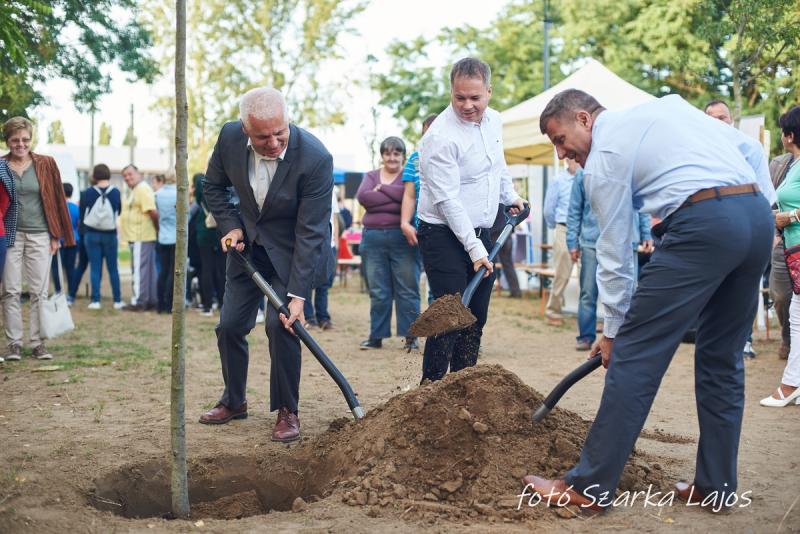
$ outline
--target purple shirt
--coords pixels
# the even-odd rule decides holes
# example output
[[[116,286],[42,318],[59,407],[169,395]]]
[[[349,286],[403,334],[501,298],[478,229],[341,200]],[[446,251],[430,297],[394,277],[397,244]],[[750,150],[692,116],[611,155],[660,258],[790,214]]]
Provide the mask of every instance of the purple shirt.
[[[372,190],[380,183],[380,170],[378,169],[366,173],[359,187],[356,198],[366,211],[362,219],[362,223],[365,228],[400,228],[401,206],[404,190],[401,173],[389,184],[382,184],[380,191]]]

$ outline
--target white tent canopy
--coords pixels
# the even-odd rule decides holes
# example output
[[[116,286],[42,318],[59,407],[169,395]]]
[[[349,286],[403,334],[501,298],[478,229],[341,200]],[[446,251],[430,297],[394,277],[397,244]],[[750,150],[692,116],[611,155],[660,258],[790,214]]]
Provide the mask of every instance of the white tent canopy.
[[[508,109],[501,114],[503,122],[503,138],[506,160],[509,164],[516,163],[548,165],[553,161],[552,145],[547,137],[539,132],[539,116],[551,99],[560,92],[567,89],[580,89],[592,95],[608,110],[620,110],[632,107],[656,98],[625,81],[594,59],[590,59],[587,64],[554,86],[534,97]]]

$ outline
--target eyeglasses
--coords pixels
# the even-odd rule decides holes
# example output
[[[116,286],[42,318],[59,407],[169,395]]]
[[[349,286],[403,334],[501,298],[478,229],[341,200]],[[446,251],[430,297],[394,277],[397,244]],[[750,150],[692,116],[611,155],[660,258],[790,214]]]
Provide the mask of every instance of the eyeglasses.
[[[12,138],[8,140],[8,145],[15,144],[30,144],[30,143],[32,139],[30,137],[26,138]]]

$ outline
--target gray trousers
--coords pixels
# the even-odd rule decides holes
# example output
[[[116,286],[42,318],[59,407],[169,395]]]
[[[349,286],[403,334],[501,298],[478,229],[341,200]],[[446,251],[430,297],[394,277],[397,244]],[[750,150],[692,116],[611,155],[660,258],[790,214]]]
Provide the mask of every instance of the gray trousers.
[[[225,388],[219,402],[232,409],[240,407],[246,400],[246,387],[249,362],[249,347],[246,337],[254,327],[259,303],[265,297],[244,269],[234,257],[228,256],[224,303],[216,331]],[[271,362],[270,379],[270,410],[274,411],[285,406],[295,413],[298,408],[301,361],[301,349],[299,339],[284,328],[278,313],[272,306],[267,305],[265,324]],[[286,301],[287,293],[286,287],[277,275],[262,246],[253,245],[251,261],[280,297]]]
[[[146,307],[157,307],[158,299],[157,283],[158,277],[156,266],[157,242],[153,241],[143,242],[129,242],[131,254],[132,282],[132,291],[131,304]]]
[[[751,193],[700,202],[678,210],[661,222],[660,230],[666,228],[662,243],[644,268],[624,322],[615,339],[600,406],[577,465],[564,476],[575,490],[602,499],[606,494],[613,501],[616,486],[648,414],[664,374],[687,329],[698,323],[695,349],[695,390],[700,433],[698,445],[694,483],[700,493],[707,495],[714,491],[727,494],[737,490],[737,461],[744,402],[744,374],[743,349],[758,302],[757,287],[769,259],[774,223],[768,202],[763,196]]]
[[[784,257],[784,245],[782,239],[772,250],[771,269],[769,279],[769,287],[770,297],[773,301],[775,310],[781,329],[781,333],[782,341],[785,346],[790,346],[790,336],[789,309],[792,298],[792,286]]]

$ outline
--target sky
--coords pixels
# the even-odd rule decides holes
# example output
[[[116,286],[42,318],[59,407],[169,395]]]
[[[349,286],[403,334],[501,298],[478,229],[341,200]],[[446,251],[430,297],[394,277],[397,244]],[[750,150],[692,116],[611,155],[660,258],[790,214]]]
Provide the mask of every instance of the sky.
[[[385,47],[394,39],[409,40],[422,35],[436,36],[442,28],[467,24],[479,27],[487,27],[505,4],[505,0],[405,0],[401,2],[390,0],[373,0],[367,8],[352,22],[358,36],[347,36],[342,40],[349,63],[341,70],[352,76],[365,76],[366,68],[360,61],[368,52],[379,58],[378,67],[388,64]],[[140,147],[161,148],[168,142],[159,130],[160,118],[148,109],[159,89],[142,83],[130,83],[125,79],[126,74],[117,72],[112,85],[112,92],[101,100],[95,119],[95,140],[101,121],[112,125],[111,145],[120,145],[130,120],[130,105],[134,105],[135,133]],[[352,105],[347,108],[348,120],[343,127],[313,130],[333,153],[338,166],[359,170],[366,170],[372,167],[365,138],[365,128],[372,128],[371,108],[363,102],[373,102],[375,97],[367,93],[355,91]],[[50,122],[59,118],[63,124],[66,144],[89,146],[91,129],[89,116],[78,113],[71,102],[73,85],[65,80],[54,80],[47,83],[44,91],[50,105],[38,107],[33,113],[44,136]],[[377,129],[379,138],[400,134],[400,127],[386,110],[381,111]]]

